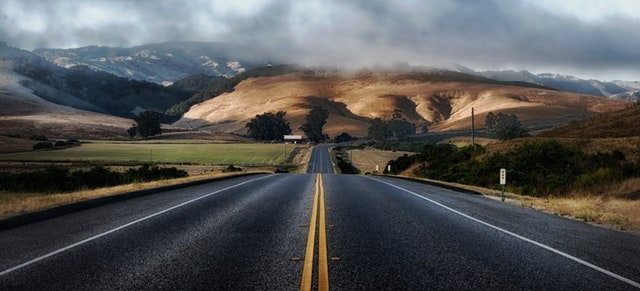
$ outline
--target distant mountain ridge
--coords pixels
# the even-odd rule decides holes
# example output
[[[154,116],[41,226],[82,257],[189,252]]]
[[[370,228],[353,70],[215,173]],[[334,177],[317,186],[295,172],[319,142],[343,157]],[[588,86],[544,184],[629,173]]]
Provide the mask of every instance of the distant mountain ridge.
[[[194,74],[231,77],[257,66],[262,66],[269,63],[269,58],[257,54],[250,48],[242,46],[221,43],[174,41],[162,43],[142,45],[129,48],[98,46],[90,46],[68,49],[37,49],[33,52],[60,66],[68,68],[79,65],[84,65],[95,70],[107,72],[121,77],[152,82],[167,85]]]
[[[465,73],[484,77],[500,81],[516,81],[532,83],[557,89],[563,91],[605,97],[615,99],[631,101],[640,100],[640,96],[637,93],[640,88],[640,81],[614,81],[608,82],[592,79],[581,79],[573,76],[560,74],[546,73],[534,74],[525,70],[495,70],[477,71],[461,65],[455,64],[445,67],[448,69]]]

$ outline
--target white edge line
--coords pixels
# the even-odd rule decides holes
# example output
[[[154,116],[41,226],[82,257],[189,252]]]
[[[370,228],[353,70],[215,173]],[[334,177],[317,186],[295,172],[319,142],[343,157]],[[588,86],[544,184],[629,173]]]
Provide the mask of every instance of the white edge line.
[[[252,182],[272,176],[270,175],[253,179],[236,184],[198,197],[176,205],[158,212],[149,215],[130,222],[102,233],[93,236],[46,254],[23,263],[0,272],[0,276],[3,276],[20,269],[43,260],[81,245],[94,240],[123,229],[149,219],[162,214],[194,202],[230,189]]]
[[[425,197],[414,192],[392,184],[384,181],[373,178],[367,177],[366,178],[379,182],[406,192],[457,214],[464,217],[504,233],[522,240],[547,250],[562,256],[583,265],[593,269],[614,278],[626,283],[637,288],[640,288],[640,283],[636,282],[632,280],[595,265],[554,248],[533,240],[504,229],[463,213],[433,200]]]

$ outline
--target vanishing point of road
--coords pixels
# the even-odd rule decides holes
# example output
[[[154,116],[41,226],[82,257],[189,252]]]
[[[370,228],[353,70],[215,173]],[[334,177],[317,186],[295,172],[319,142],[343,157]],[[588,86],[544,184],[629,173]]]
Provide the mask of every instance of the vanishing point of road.
[[[239,177],[120,201],[29,224],[0,231],[0,290],[23,289],[71,290],[134,289],[294,290],[325,289],[349,290],[508,289],[634,290],[640,287],[640,237],[634,235],[534,211],[481,196],[444,189],[408,180],[386,177],[334,174],[327,146],[315,146],[306,174],[269,174]]]

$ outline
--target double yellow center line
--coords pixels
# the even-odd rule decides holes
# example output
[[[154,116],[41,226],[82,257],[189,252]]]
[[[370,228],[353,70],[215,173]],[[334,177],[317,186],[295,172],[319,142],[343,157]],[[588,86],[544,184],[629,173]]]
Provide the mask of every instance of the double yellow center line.
[[[318,223],[318,290],[328,290],[329,288],[327,251],[326,232],[325,194],[321,174],[317,174],[315,184],[315,192],[314,196],[310,223],[303,269],[302,280],[300,290],[305,291],[311,290],[313,273],[313,267],[315,244],[316,226]]]

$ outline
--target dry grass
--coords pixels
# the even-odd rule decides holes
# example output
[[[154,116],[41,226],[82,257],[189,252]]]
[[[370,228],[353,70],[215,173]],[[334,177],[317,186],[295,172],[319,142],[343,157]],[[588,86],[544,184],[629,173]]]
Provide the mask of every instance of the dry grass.
[[[23,152],[32,150],[32,147],[35,141],[28,140],[24,139],[14,138],[9,137],[0,135],[0,154],[2,153]]]
[[[618,182],[607,185],[600,185],[600,186],[583,189],[577,189],[572,191],[568,196],[572,197],[581,196],[595,196],[607,198],[616,198],[637,200],[640,199],[640,178],[636,177],[637,178],[631,178]]]
[[[86,190],[68,193],[52,194],[18,193],[14,193],[0,192],[0,219],[14,216],[22,214],[35,212],[69,204],[98,198],[123,194],[134,191],[161,187],[208,179],[216,177],[231,177],[239,173],[219,173],[219,172],[183,178],[172,179],[142,183],[136,183],[116,186],[91,190]]]
[[[623,137],[636,137],[640,136],[640,106],[635,104],[627,108],[617,111],[605,113],[586,120],[575,122],[549,130],[540,134],[541,136],[554,137],[592,138]]]
[[[466,137],[455,137],[443,140],[444,141],[438,142],[441,143],[449,143],[454,145],[458,147],[462,147],[471,145],[471,139],[472,138],[464,136]],[[497,141],[499,140],[489,138],[477,137],[476,136],[475,141],[476,145],[486,146],[486,145]]]
[[[640,232],[640,200],[632,200],[591,196],[582,196],[584,197],[562,198],[536,199],[532,199],[525,202],[519,201],[521,205],[526,206],[549,213],[575,218],[587,222],[591,222],[623,230],[631,230],[636,232]]]
[[[292,159],[292,162],[297,165],[296,169],[292,172],[299,173],[306,173],[309,163],[311,156],[312,151],[312,147],[308,146],[304,146],[300,145],[300,150],[296,156]]]
[[[371,148],[367,148],[363,150],[355,149],[351,151],[351,158],[353,165],[357,167],[360,171],[365,172],[374,172],[377,164],[379,167],[379,171],[382,172],[389,161],[396,159],[405,154],[410,155],[414,154],[410,152],[394,151],[385,151]]]
[[[543,212],[566,217],[621,230],[631,231],[635,233],[640,233],[640,200],[632,200],[609,196],[594,196],[587,193],[574,194],[570,197],[565,197],[559,198],[555,197],[543,198],[519,195],[512,193],[505,193],[506,201],[518,205],[535,209]],[[475,186],[412,177],[412,178],[436,182],[478,192],[490,198],[499,199],[501,191]],[[611,187],[612,191],[624,192],[630,189],[640,190],[640,179],[632,179],[619,183]]]

